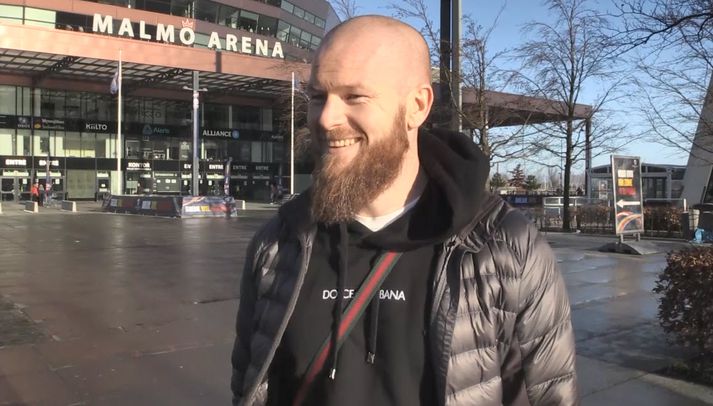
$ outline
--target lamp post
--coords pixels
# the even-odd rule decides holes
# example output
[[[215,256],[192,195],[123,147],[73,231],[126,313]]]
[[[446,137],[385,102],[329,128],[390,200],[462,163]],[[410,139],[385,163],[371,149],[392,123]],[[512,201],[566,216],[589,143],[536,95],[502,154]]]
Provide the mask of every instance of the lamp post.
[[[200,104],[199,93],[207,91],[207,88],[199,88],[199,71],[193,71],[193,87],[184,86],[182,89],[192,91],[192,109],[193,131],[192,183],[191,192],[193,196],[197,196],[199,193],[198,185],[199,181],[199,129],[200,121],[198,116]]]

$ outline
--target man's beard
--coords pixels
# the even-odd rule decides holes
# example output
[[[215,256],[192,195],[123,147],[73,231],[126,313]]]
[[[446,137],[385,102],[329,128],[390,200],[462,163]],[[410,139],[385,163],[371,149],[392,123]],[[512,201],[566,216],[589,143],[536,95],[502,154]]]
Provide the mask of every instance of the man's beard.
[[[327,224],[331,224],[349,221],[391,185],[400,172],[405,154],[409,147],[409,143],[405,127],[405,110],[400,108],[394,120],[391,132],[380,139],[367,142],[366,137],[361,135],[357,153],[349,163],[345,164],[338,158],[326,152],[317,158],[316,168],[313,173],[312,212],[313,219]],[[327,140],[350,138],[356,134],[348,130],[339,130],[325,134]],[[319,148],[319,142],[313,142],[314,147]]]

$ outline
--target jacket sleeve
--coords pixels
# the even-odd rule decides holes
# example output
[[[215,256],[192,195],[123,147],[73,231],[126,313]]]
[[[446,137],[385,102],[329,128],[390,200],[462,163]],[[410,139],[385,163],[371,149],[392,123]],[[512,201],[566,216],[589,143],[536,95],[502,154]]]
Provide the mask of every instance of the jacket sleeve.
[[[230,382],[230,387],[233,392],[233,405],[241,405],[244,400],[245,378],[252,360],[250,347],[255,327],[255,307],[258,296],[258,290],[260,262],[260,254],[268,243],[268,236],[274,237],[276,228],[279,220],[275,217],[257,232],[248,246],[245,257],[245,263],[243,267],[243,272],[240,284],[240,303],[238,309],[238,315],[235,325],[235,339],[231,361],[233,368],[233,372]]]
[[[520,249],[522,269],[522,275],[519,296],[519,308],[516,324],[516,330],[521,352],[521,357],[527,395],[532,405],[577,405],[578,401],[575,365],[575,343],[570,314],[570,305],[563,278],[558,268],[554,254],[544,237],[540,235],[532,224],[527,224],[526,241],[521,241]]]

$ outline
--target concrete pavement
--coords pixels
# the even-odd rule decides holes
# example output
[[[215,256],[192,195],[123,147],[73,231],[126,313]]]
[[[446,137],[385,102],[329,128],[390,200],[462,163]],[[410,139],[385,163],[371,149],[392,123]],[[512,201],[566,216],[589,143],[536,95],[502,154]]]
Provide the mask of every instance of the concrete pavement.
[[[241,266],[246,246],[254,230],[272,214],[275,206],[253,202],[238,219],[176,219],[99,213],[97,203],[80,203],[76,214],[41,207],[38,214],[25,213],[19,206],[5,203],[0,218],[0,405],[230,405],[229,364]],[[666,341],[656,321],[656,297],[651,293],[657,274],[665,265],[663,252],[687,245],[679,242],[655,241],[663,253],[641,257],[596,252],[607,237],[548,233],[570,292],[577,343],[580,393],[583,405],[669,406],[713,404],[713,389],[658,376],[654,372],[687,354]]]

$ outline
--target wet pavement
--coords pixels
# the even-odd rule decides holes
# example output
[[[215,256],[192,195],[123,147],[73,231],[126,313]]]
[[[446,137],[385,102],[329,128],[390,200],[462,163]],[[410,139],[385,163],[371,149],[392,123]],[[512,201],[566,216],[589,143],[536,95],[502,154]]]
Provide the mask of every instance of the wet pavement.
[[[25,213],[17,206],[4,204],[0,220],[0,405],[230,405],[229,362],[238,297],[240,272],[247,244],[255,229],[274,213],[269,205],[249,205],[250,210],[237,219],[198,219],[186,220],[98,213],[96,203],[79,204],[77,214],[42,208],[38,214]],[[713,404],[713,389],[658,376],[654,372],[687,354],[667,343],[656,321],[656,298],[651,292],[658,274],[665,265],[663,252],[686,245],[680,242],[655,241],[662,253],[641,257],[596,252],[596,248],[609,240],[605,237],[549,233],[569,290],[577,342],[579,382],[583,405],[669,406]]]

